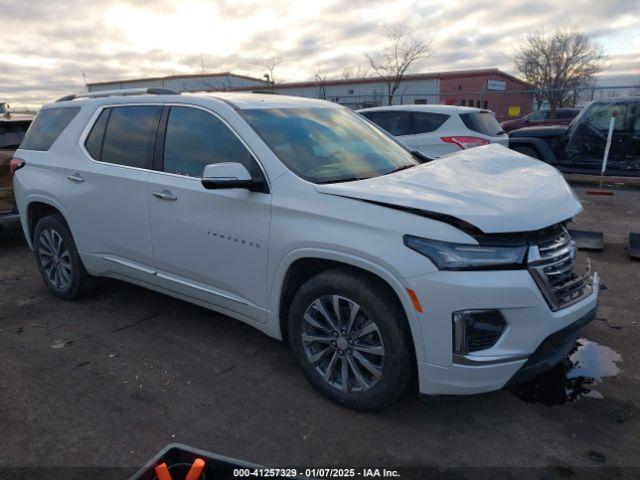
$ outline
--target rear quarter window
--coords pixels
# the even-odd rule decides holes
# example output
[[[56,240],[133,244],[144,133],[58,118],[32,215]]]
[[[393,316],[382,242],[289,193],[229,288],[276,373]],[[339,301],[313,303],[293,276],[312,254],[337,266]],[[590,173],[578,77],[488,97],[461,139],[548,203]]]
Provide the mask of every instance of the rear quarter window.
[[[473,131],[489,136],[496,136],[502,129],[493,115],[489,112],[475,112],[471,113],[459,114],[466,127]]]
[[[100,114],[100,115],[94,124],[89,135],[85,143],[85,147],[93,159],[100,160],[104,136],[111,109],[105,109]]]
[[[41,151],[45,151],[49,149],[80,110],[80,107],[60,107],[46,109],[39,112],[28,130],[23,140],[20,145],[21,149]]]

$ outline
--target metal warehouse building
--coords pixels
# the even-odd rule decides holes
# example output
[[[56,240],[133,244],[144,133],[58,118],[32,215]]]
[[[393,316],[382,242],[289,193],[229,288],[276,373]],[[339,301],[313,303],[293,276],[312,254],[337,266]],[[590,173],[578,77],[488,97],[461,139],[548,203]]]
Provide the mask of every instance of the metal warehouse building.
[[[393,98],[393,104],[429,104],[438,103],[479,107],[493,110],[500,120],[521,116],[531,112],[533,104],[533,94],[530,86],[521,80],[496,68],[426,73],[405,75]],[[92,83],[86,84],[89,92],[126,88],[161,87],[183,92],[210,91],[266,91],[295,96],[321,98],[340,103],[355,109],[388,104],[387,83],[379,77],[318,81],[281,83],[274,86],[261,79],[226,72],[224,73],[183,75]]]

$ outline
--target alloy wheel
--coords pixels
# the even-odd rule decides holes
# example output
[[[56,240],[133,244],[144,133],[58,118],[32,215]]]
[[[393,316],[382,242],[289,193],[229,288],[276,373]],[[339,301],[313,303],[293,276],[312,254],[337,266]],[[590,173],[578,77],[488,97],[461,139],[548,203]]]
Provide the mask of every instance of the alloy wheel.
[[[41,266],[47,278],[52,286],[59,290],[66,290],[70,285],[72,281],[73,273],[70,253],[61,235],[55,229],[47,229],[42,231],[39,237],[38,253]]]
[[[301,339],[307,359],[326,383],[343,392],[362,392],[370,389],[381,379],[384,364],[385,352],[381,334],[376,324],[359,304],[348,298],[337,295],[326,295],[312,301],[304,313]]]

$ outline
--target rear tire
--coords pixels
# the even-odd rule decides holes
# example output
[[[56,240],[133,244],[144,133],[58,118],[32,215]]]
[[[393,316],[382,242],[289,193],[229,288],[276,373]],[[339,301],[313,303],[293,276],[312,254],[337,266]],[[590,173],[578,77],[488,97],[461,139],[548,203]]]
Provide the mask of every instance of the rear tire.
[[[531,148],[522,146],[516,146],[518,147],[513,147],[512,150],[539,160],[541,160],[539,153],[535,150]]]
[[[80,258],[72,236],[64,219],[61,215],[53,214],[39,220],[35,227],[33,242],[35,256],[42,278],[53,294],[62,299],[74,299],[87,293],[95,287],[95,279],[85,269]]]
[[[295,356],[305,376],[314,387],[334,402],[353,409],[369,411],[382,409],[394,402],[408,387],[415,369],[415,360],[409,327],[403,310],[394,294],[379,280],[374,277],[347,269],[335,269],[322,272],[305,282],[296,293],[289,310],[288,327],[289,341]]]

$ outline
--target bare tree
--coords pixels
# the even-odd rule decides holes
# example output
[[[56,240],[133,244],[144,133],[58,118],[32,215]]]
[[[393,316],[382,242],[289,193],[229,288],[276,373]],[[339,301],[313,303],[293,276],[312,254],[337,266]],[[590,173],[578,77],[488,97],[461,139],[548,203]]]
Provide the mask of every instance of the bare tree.
[[[323,67],[319,65],[316,65],[314,74],[316,85],[318,89],[319,98],[323,99],[327,99],[326,81],[327,83],[327,74]]]
[[[548,36],[539,32],[527,36],[524,44],[520,48],[514,59],[516,69],[536,90],[537,100],[547,100],[553,117],[557,108],[577,100],[577,92],[585,88],[592,83],[594,75],[601,71],[607,57],[601,45],[591,39],[589,35],[573,31],[558,30],[554,35]]]
[[[384,80],[387,86],[388,104],[391,105],[395,94],[403,78],[407,71],[416,61],[428,57],[431,53],[431,40],[426,41],[417,37],[410,31],[403,29],[399,26],[387,27],[385,34],[388,44],[386,48],[376,53],[368,54],[367,58],[372,69],[380,78]]]
[[[356,67],[348,66],[343,68],[341,74],[341,78],[347,80],[363,78],[366,78],[370,76],[370,72],[369,68],[365,66],[360,65]]]
[[[252,62],[254,65],[260,68],[265,72],[262,78],[264,78],[268,84],[272,91],[277,82],[276,78],[276,69],[280,66],[286,61],[283,57],[279,56],[272,56],[259,59]]]

